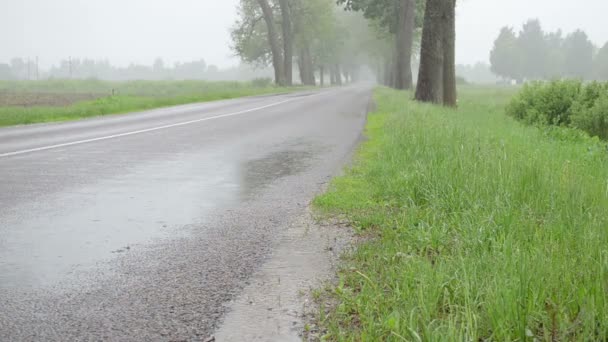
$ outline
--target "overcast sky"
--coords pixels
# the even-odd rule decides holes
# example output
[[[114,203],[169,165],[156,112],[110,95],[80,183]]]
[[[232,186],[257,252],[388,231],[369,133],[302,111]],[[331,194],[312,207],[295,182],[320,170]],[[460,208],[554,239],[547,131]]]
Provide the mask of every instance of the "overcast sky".
[[[231,57],[228,29],[235,20],[237,0],[0,0],[0,62],[7,62],[13,56],[30,57],[40,56],[41,65],[46,66],[68,56],[107,59],[116,64],[125,65],[132,62],[150,64],[157,57],[162,57],[166,62],[187,61],[203,58],[209,63],[224,67],[237,64],[238,60]],[[459,0],[457,24],[458,44],[457,58],[459,63],[473,63],[477,61],[487,61],[492,44],[501,27],[507,25],[519,28],[527,18],[539,18],[547,30],[554,30],[560,28],[567,32],[580,28],[585,30],[597,45],[603,45],[608,39],[608,27],[603,19],[608,11],[608,0]]]
[[[502,26],[513,26],[518,32],[524,22],[531,18],[539,18],[546,31],[554,31],[561,28],[566,34],[580,28],[586,31],[592,41],[600,47],[608,41],[608,26],[604,18],[608,12],[608,0],[578,0],[574,1],[558,0],[458,0],[457,19],[457,59],[459,63],[473,63],[479,60],[489,61],[489,52]]]

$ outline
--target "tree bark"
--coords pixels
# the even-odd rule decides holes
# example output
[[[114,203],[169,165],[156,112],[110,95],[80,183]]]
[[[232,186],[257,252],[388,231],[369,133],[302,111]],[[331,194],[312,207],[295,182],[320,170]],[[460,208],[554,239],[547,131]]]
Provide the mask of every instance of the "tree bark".
[[[284,66],[278,37],[274,23],[273,11],[269,4],[267,0],[257,0],[262,10],[265,22],[266,22],[268,34],[268,39],[271,50],[274,71],[275,77],[275,82],[277,85],[284,86],[286,83],[284,76]]]
[[[298,61],[298,65],[300,73],[300,78],[303,85],[310,85],[314,86],[316,83],[314,72],[314,66],[312,61],[312,57],[310,53],[310,50],[307,45],[299,50]]]
[[[384,68],[384,84],[385,86],[394,88],[395,86],[395,65],[394,61],[396,53],[394,53],[390,55],[392,56],[386,58],[386,60]]]
[[[457,101],[456,75],[455,64],[455,40],[456,36],[455,21],[455,4],[456,0],[445,0],[445,19],[443,22],[445,26],[443,36],[443,50],[444,54],[443,61],[443,105],[451,107],[457,107]]]
[[[315,86],[316,84],[314,65],[312,57],[309,46],[305,46],[303,52],[304,61],[304,65],[306,73],[306,78],[307,82],[306,85]]]
[[[415,25],[415,13],[416,9],[415,0],[400,0],[398,18],[398,28],[396,38],[395,84],[394,85],[396,89],[408,90],[413,88],[413,83],[411,63]]]
[[[325,70],[324,66],[320,66],[319,70],[320,74],[320,86],[323,87],[325,83]]]
[[[439,104],[443,103],[443,83],[444,57],[443,46],[444,40],[443,31],[445,25],[442,24],[443,16],[443,3],[449,1],[441,0],[427,0],[425,13],[421,46],[421,57],[417,88],[415,98],[419,101]]]
[[[304,59],[302,50],[301,49],[297,59],[300,78],[301,83],[305,85],[307,81],[306,78],[307,77],[305,72]]]
[[[285,75],[285,81],[288,86],[293,85],[293,38],[292,30],[291,15],[289,5],[287,0],[279,0],[279,5],[281,10],[282,18],[283,45],[284,53],[284,65],[283,67]]]
[[[335,70],[336,84],[340,86],[343,85],[342,74],[341,72],[341,68],[340,64],[335,64]]]
[[[385,86],[389,86],[388,78],[388,74],[387,69],[389,66],[389,65],[386,58],[385,57],[385,61],[379,63],[379,79],[381,84]]]

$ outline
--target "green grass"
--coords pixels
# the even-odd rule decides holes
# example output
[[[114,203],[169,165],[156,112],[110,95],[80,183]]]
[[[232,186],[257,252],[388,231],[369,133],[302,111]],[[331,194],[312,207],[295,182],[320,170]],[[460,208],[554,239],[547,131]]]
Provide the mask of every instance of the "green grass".
[[[51,93],[58,94],[80,94],[85,93],[100,94],[100,98],[90,101],[81,102],[62,107],[52,106],[44,106],[26,107],[20,106],[0,107],[0,126],[71,120],[96,116],[121,113],[184,104],[284,92],[293,91],[295,88],[256,87],[249,83],[229,82],[181,81],[153,81],[109,82],[92,80],[84,81],[31,81],[0,81],[0,91],[21,94]],[[111,96],[113,88],[115,95]]]
[[[346,258],[339,283],[329,294],[339,303],[321,322],[330,340],[351,341],[549,341],[572,340],[608,340],[608,155],[605,144],[567,129],[527,127],[506,116],[503,109],[513,94],[512,90],[496,88],[463,88],[458,111],[410,102],[410,94],[384,89],[376,90],[377,111],[370,116],[367,132],[369,140],[362,145],[354,165],[345,175],[334,180],[328,192],[314,201],[321,214],[342,216],[361,232],[372,237]]]

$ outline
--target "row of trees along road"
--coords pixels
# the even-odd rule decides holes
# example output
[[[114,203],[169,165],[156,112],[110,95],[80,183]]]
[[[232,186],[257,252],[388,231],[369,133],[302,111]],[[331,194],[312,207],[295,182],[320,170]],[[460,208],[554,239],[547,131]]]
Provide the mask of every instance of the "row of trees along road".
[[[521,32],[516,33],[513,28],[504,27],[496,40],[490,57],[492,71],[503,78],[515,80],[519,82],[526,80],[543,80],[561,78],[574,78],[588,80],[608,80],[608,43],[598,50],[590,40],[585,32],[578,30],[565,36],[561,31],[547,32],[543,31],[540,21],[536,20],[530,20],[522,26]]]
[[[244,62],[260,65],[273,65],[276,84],[289,86],[293,84],[294,60],[297,64],[301,82],[306,85],[317,85],[317,71],[322,86],[328,73],[331,84],[340,84],[344,81],[356,81],[359,75],[360,66],[367,65],[376,71],[378,80],[388,86],[398,89],[413,89],[412,58],[420,50],[420,67],[416,92],[416,100],[452,106],[456,106],[455,42],[455,0],[337,0],[337,6],[335,0],[240,0],[239,17],[232,30],[233,49]]]

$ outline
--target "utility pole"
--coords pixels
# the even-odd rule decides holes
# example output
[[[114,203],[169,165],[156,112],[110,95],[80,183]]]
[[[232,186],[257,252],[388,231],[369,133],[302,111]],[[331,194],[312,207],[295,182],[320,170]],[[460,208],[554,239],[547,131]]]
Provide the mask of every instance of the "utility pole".
[[[28,56],[27,63],[27,78],[28,82],[30,80],[31,72],[31,61],[29,57]]]
[[[38,82],[40,78],[39,69],[39,58],[40,57],[36,56],[36,79]]]
[[[72,79],[72,59],[70,55],[68,63],[69,65],[69,78]]]

